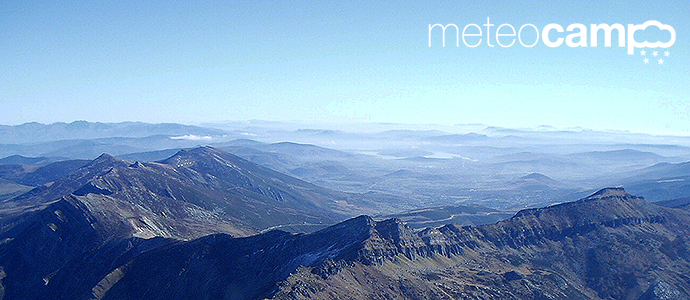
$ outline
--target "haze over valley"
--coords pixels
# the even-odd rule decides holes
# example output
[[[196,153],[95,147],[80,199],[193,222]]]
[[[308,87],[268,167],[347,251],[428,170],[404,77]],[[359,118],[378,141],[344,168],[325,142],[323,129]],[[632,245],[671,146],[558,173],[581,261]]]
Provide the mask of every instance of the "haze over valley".
[[[690,161],[690,137],[676,136],[659,136],[621,132],[607,132],[581,129],[561,130],[545,127],[534,129],[513,129],[476,125],[439,126],[427,125],[379,124],[344,126],[307,124],[254,121],[193,126],[176,124],[120,123],[92,123],[80,121],[71,123],[41,124],[36,123],[0,127],[0,150],[4,199],[49,181],[104,153],[130,161],[149,162],[164,160],[181,150],[207,145],[238,156],[259,165],[329,189],[350,193],[375,193],[395,197],[396,201],[383,205],[381,214],[397,213],[405,210],[452,205],[480,205],[495,209],[510,210],[541,206],[583,196],[600,188],[611,186],[623,186],[629,191],[653,201],[669,200],[688,196],[688,175],[686,162]],[[57,172],[43,180],[32,179],[46,173]]]
[[[398,297],[405,299],[564,299],[568,298],[615,299],[663,299],[662,295],[689,296],[690,247],[686,239],[690,217],[690,138],[574,129],[511,129],[477,125],[444,126],[389,124],[342,126],[255,121],[197,125],[78,122],[0,126],[0,149],[0,299],[265,299],[324,299]]]

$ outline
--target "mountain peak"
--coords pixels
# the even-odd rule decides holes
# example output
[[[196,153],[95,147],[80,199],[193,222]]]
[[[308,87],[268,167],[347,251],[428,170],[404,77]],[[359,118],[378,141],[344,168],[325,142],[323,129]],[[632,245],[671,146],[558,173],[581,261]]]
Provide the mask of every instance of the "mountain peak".
[[[356,229],[366,229],[367,231],[375,227],[377,223],[374,219],[367,215],[361,215],[356,217],[348,219],[337,224],[328,227],[322,230],[323,232],[332,231],[338,231]]]
[[[538,217],[546,214],[551,215],[554,221],[557,220],[563,221],[567,219],[572,223],[586,223],[597,222],[614,218],[619,218],[623,216],[632,217],[639,217],[652,215],[656,212],[651,211],[647,201],[640,197],[635,196],[628,193],[622,188],[618,187],[604,188],[589,196],[573,202],[568,202],[542,208],[527,209],[518,212],[513,218],[519,218],[529,216],[534,216]]]
[[[203,146],[199,146],[188,151],[192,152],[218,152],[220,151],[215,148],[207,145]]]
[[[107,153],[103,153],[97,157],[96,160],[103,159],[116,159],[115,157]]]
[[[206,146],[201,146],[199,147],[188,149],[182,149],[176,152],[172,157],[180,155],[185,155],[191,153],[201,153],[209,151],[207,150],[213,148]]]
[[[604,188],[589,196],[584,199],[587,200],[592,200],[605,198],[612,197],[624,197],[622,198],[634,197],[626,191],[621,187],[610,187],[608,188]]]
[[[126,167],[132,163],[116,157],[115,157],[106,153],[104,153],[99,156],[88,163],[81,168],[84,176],[88,173],[96,174],[100,174],[104,171],[108,170],[115,167]]]
[[[545,180],[553,180],[553,179],[543,174],[539,173],[531,173],[527,175],[520,177],[523,179],[528,179]]]
[[[355,222],[359,224],[364,224],[367,226],[375,226],[376,222],[373,218],[367,215],[361,215],[356,217],[355,217],[345,221],[342,223],[349,222]]]
[[[171,158],[178,156],[189,156],[198,155],[196,156],[202,155],[200,156],[219,154],[226,154],[228,153],[217,149],[210,146],[200,146],[195,148],[189,149],[184,149],[180,150],[174,155]]]
[[[93,160],[92,159],[91,165],[98,164],[123,164],[126,162],[125,161],[119,158],[113,156],[107,153],[102,153],[102,154]]]
[[[160,162],[167,164],[173,165],[178,167],[186,165],[190,165],[195,162],[206,159],[219,160],[219,156],[224,159],[232,154],[222,152],[212,147],[208,146],[202,146],[197,148],[189,149],[184,149],[180,150],[172,156]]]

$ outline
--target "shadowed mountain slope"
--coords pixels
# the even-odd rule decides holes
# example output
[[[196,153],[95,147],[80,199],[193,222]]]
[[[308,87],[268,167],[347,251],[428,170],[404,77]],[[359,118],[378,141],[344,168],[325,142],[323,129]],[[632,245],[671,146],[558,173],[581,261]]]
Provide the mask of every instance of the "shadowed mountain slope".
[[[56,298],[73,299],[89,289],[116,267],[147,249],[177,240],[188,240],[220,232],[234,236],[246,236],[270,227],[290,228],[296,230],[326,226],[344,218],[359,208],[346,202],[352,195],[327,190],[259,166],[227,153],[212,148],[204,147],[177,153],[164,161],[149,163],[128,162],[105,154],[47,186],[42,186],[1,204],[6,215],[2,220],[9,229],[0,234],[0,264],[5,275],[2,281],[8,299],[33,299]],[[70,287],[70,278],[79,278],[80,284]]]

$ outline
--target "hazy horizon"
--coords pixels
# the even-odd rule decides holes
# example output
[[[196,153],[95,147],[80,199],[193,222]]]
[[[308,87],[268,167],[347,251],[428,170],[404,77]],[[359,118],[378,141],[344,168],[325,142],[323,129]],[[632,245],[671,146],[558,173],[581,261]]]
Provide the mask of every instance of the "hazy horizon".
[[[685,1],[573,2],[560,0],[547,2],[465,2],[445,1],[430,3],[407,1],[386,4],[368,1],[345,3],[314,3],[303,1],[284,3],[196,3],[187,1],[119,3],[83,1],[60,3],[49,1],[3,1],[0,5],[0,78],[4,83],[0,91],[0,123],[19,124],[34,121],[45,123],[78,120],[113,122],[136,120],[152,123],[171,122],[195,124],[225,120],[269,119],[279,121],[300,120],[306,122],[447,124],[480,123],[509,128],[528,128],[545,125],[561,128],[577,127],[677,135],[690,132],[688,72],[690,43],[686,36],[690,6]],[[603,34],[599,34],[597,48],[589,43],[590,32],[584,39],[588,47],[548,47],[540,41],[533,49],[519,44],[505,49],[496,45],[495,34],[501,24],[510,24],[517,31],[525,24],[533,24],[538,31],[548,24],[559,24],[565,28],[571,24],[640,24],[652,20],[674,27],[677,37],[671,48],[637,48],[632,56],[617,43],[616,32],[612,33],[613,47],[605,47]],[[479,47],[454,46],[440,47],[440,31],[434,32],[432,47],[427,46],[431,24],[476,24],[487,32]],[[634,39],[668,39],[668,32],[651,28]],[[566,33],[551,32],[551,37],[566,38]]]
[[[69,124],[81,122],[109,124],[132,123],[159,124],[175,124],[223,129],[224,126],[233,125],[279,124],[288,126],[284,130],[337,130],[345,132],[353,132],[374,133],[395,130],[409,130],[418,131],[437,130],[449,133],[471,133],[491,128],[528,131],[558,131],[581,132],[589,131],[594,132],[611,133],[634,134],[654,136],[670,136],[685,137],[690,136],[690,131],[673,133],[673,132],[636,131],[632,130],[604,128],[597,129],[584,126],[560,127],[544,124],[533,126],[515,127],[478,123],[459,123],[453,124],[421,123],[384,122],[362,121],[340,122],[314,122],[302,120],[276,120],[256,119],[189,122],[152,122],[136,120],[105,121],[77,119],[76,120],[47,122],[33,121],[11,124],[0,122],[0,126],[19,126],[36,123],[42,125]]]

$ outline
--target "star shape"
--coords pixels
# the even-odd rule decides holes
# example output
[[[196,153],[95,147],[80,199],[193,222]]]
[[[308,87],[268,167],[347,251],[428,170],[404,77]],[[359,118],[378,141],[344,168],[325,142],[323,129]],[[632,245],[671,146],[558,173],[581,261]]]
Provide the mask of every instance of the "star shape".
[[[667,52],[666,50],[665,55],[667,58],[670,54],[670,52],[668,51]]]
[[[658,56],[658,55],[657,51],[654,51],[653,54],[654,57]]]
[[[646,58],[643,60],[646,65],[649,61],[649,60],[650,59]]]
[[[642,56],[645,56],[646,55],[646,51],[643,50],[640,52]]]
[[[659,59],[658,62],[659,64],[663,64],[664,60],[663,59]]]

